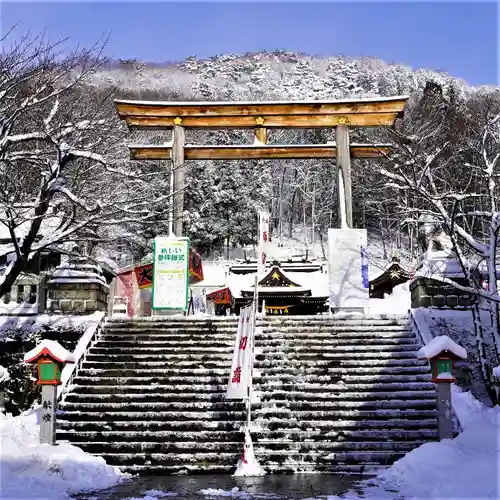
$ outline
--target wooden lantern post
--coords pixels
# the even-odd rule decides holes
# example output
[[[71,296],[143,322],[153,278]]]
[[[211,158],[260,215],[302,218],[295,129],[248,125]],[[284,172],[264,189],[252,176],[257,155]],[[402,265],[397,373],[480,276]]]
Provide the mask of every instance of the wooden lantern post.
[[[51,445],[55,444],[57,400],[57,386],[61,384],[61,373],[65,363],[75,363],[74,355],[62,347],[58,342],[49,340],[44,340],[32,350],[25,354],[24,359],[25,363],[37,365],[37,383],[42,386],[42,398],[40,422],[40,443],[47,443]]]
[[[458,360],[463,360],[467,359],[467,351],[447,336],[437,336],[429,344],[418,351],[418,359],[426,359],[430,362],[432,373],[432,382],[436,383],[438,416],[439,436],[440,440],[453,438],[453,414],[451,396],[451,383],[455,382],[455,362]]]

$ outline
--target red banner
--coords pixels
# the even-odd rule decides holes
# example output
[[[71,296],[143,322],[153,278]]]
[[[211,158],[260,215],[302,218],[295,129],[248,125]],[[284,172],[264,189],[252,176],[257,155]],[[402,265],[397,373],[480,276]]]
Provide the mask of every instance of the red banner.
[[[204,277],[203,273],[202,262],[200,255],[192,249],[190,249],[189,260],[189,284],[191,285],[203,281]]]
[[[149,265],[139,266],[135,268],[135,272],[136,278],[139,288],[148,288],[152,286],[153,272],[153,264],[147,264]]]
[[[213,301],[217,304],[231,304],[231,294],[229,288],[225,288],[223,289],[214,291],[206,295],[207,300],[209,300]]]

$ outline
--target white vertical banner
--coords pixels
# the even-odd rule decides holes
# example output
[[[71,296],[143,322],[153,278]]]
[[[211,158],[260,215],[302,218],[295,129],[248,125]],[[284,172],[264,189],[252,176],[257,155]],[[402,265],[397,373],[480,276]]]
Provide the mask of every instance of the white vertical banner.
[[[251,305],[240,310],[240,314],[234,348],[233,356],[226,397],[229,399],[238,399],[242,400],[249,397],[249,389],[251,385],[252,355],[253,357],[253,337],[254,325],[253,321],[254,309]]]
[[[258,253],[258,264],[257,268],[258,276],[261,276],[265,270],[268,254],[267,256],[269,244],[270,239],[270,227],[269,223],[270,219],[270,216],[267,212],[259,211],[259,230]]]

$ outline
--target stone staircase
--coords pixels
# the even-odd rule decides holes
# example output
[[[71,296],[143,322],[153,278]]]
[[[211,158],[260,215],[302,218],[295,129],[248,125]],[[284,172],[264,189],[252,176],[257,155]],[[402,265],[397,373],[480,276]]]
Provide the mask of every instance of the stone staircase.
[[[270,472],[301,472],[368,473],[390,464],[424,442],[437,439],[436,395],[427,363],[416,360],[416,352],[419,346],[406,317],[351,317],[310,316],[259,319],[254,388],[261,401],[253,406],[253,422],[260,428],[252,435],[258,460]],[[71,390],[60,404],[58,440],[67,440],[127,471],[152,474],[233,472],[242,451],[243,436],[241,428],[245,416],[243,403],[224,401],[237,323],[233,318],[206,320],[184,318],[108,321],[99,340],[88,352]]]

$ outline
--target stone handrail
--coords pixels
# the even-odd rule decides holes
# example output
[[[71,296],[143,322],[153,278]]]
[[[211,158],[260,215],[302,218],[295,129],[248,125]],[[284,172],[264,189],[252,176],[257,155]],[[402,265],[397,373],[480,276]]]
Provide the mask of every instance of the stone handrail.
[[[409,309],[408,313],[412,320],[413,329],[423,343],[424,345],[428,345],[432,340],[434,338],[425,322],[419,320],[419,319],[415,314],[413,309]],[[452,396],[451,401],[453,413],[453,421],[455,429],[460,432],[464,429],[459,420],[458,413],[454,407],[453,398]]]
[[[83,361],[88,348],[97,337],[101,329],[105,315],[105,312],[97,312],[92,315],[96,318],[85,331],[79,341],[73,353],[75,358],[75,363],[69,363],[65,365],[61,374],[61,385],[58,386],[57,393],[57,398],[59,401],[67,390]]]

